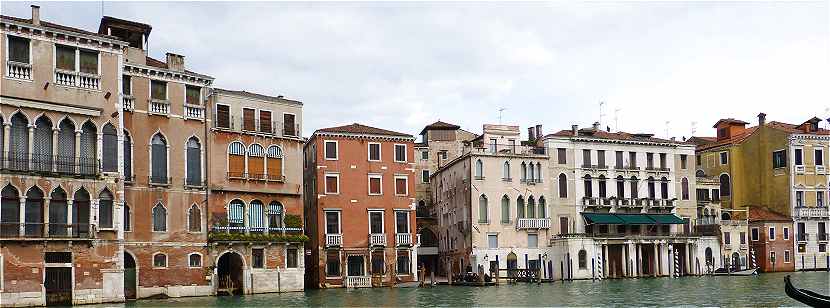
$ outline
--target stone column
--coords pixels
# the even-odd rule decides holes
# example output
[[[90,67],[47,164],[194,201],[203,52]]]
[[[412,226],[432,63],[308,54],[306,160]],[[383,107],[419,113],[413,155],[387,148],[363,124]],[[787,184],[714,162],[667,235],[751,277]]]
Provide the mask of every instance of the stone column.
[[[33,123],[28,124],[28,150],[27,148],[28,155],[27,160],[28,158],[28,169],[30,170],[34,169],[33,166],[33,154],[34,128],[35,127]]]
[[[610,270],[608,267],[609,266],[608,257],[609,259],[608,250],[608,245],[606,244],[602,246],[603,250],[602,259],[603,257],[603,276],[604,278],[608,278],[608,274]]]
[[[57,164],[58,160],[54,158],[58,157],[58,143],[59,129],[57,126],[53,128],[52,139],[52,158],[50,158],[51,162],[52,162],[51,166],[52,172],[57,172]]]
[[[69,199],[66,201],[67,207],[67,220],[66,224],[69,226],[66,229],[67,233],[68,231],[68,236],[72,237],[72,233],[73,211],[73,199]]]
[[[643,252],[643,248],[642,244],[636,244],[637,254],[635,258],[636,260],[635,269],[637,278],[638,277],[642,276],[644,272],[644,270],[642,267]]]
[[[22,194],[19,198],[19,229],[18,231],[19,235],[25,235],[25,208],[26,198],[25,194]]]
[[[3,127],[2,128],[4,131],[3,135],[4,137],[2,141],[3,143],[3,151],[7,153],[0,153],[0,156],[2,156],[6,158],[1,161],[0,162],[0,168],[6,167],[6,161],[8,161],[8,157],[6,157],[10,151],[10,139],[11,127],[11,123],[10,118],[8,122],[3,123]]]
[[[76,130],[75,133],[75,151],[73,160],[75,164],[75,166],[73,166],[73,172],[76,174],[80,173],[80,167],[79,169],[80,159],[80,143],[82,130]]]
[[[654,269],[653,274],[654,277],[657,277],[660,270],[660,260],[659,253],[660,255],[660,250],[659,248],[660,244],[655,241],[653,245],[653,251],[654,255],[653,264]]]
[[[43,237],[48,237],[49,235],[49,210],[51,201],[51,197],[49,196],[45,196],[44,198],[43,213],[44,218],[43,221],[43,230],[42,228]]]

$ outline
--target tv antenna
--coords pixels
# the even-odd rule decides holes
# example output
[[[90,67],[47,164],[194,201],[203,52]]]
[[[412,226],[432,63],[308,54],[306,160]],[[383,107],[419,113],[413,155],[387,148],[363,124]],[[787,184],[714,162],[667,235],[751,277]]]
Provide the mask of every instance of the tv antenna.
[[[498,120],[499,125],[503,124],[502,123],[502,119],[503,111],[504,111],[507,109],[503,107],[500,107],[498,110],[499,113]]]
[[[603,101],[600,101],[599,106],[599,120],[600,126],[601,126],[603,122],[602,121],[604,115],[603,110],[604,105],[606,105],[607,104]]]
[[[670,121],[665,121],[665,131],[667,140],[669,137],[670,139],[669,134],[669,129]]]
[[[615,129],[619,132],[620,131],[621,131],[619,124],[619,113],[621,110],[620,108],[616,108],[614,112]]]
[[[691,136],[694,136],[696,132],[696,127],[697,123],[696,121],[692,121],[691,124]]]

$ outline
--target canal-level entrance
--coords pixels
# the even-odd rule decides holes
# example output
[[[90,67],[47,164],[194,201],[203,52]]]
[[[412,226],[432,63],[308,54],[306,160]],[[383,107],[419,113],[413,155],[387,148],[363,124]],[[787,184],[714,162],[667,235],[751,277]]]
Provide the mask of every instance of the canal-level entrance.
[[[129,300],[133,300],[137,298],[137,268],[135,260],[132,255],[125,251],[123,254],[124,258],[124,289],[125,299]]]
[[[243,292],[243,271],[244,263],[241,255],[235,252],[227,252],[220,257],[217,263],[217,276],[218,280],[217,295],[241,295]]]

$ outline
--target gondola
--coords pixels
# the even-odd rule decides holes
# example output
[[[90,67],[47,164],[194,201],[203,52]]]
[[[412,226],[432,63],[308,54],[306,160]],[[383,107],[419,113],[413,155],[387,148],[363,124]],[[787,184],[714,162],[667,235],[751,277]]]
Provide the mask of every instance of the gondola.
[[[785,278],[785,291],[788,296],[800,302],[808,305],[814,307],[830,307],[830,296],[822,295],[809,290],[803,289],[798,289],[793,286],[790,280],[790,276],[788,274]]]
[[[720,268],[711,273],[711,275],[718,276],[748,276],[757,275],[757,268],[748,269],[735,271],[731,271],[728,269]]]

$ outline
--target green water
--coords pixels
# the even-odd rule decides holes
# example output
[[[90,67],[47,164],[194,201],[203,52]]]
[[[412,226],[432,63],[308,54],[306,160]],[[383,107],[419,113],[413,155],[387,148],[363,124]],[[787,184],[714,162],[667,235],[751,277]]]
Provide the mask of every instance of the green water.
[[[138,301],[126,306],[149,307],[167,306],[182,307],[253,307],[276,306],[357,306],[365,307],[384,306],[679,306],[683,305],[702,306],[804,306],[786,296],[783,290],[785,273],[770,274],[762,274],[756,277],[687,277],[676,279],[668,278],[622,279],[617,280],[560,282],[541,284],[505,284],[493,287],[459,287],[441,286],[430,288],[383,288],[348,290],[344,289],[310,290],[306,292],[252,295],[235,297],[209,297]],[[830,294],[830,272],[802,272],[790,274],[796,287],[811,289],[823,294]]]

